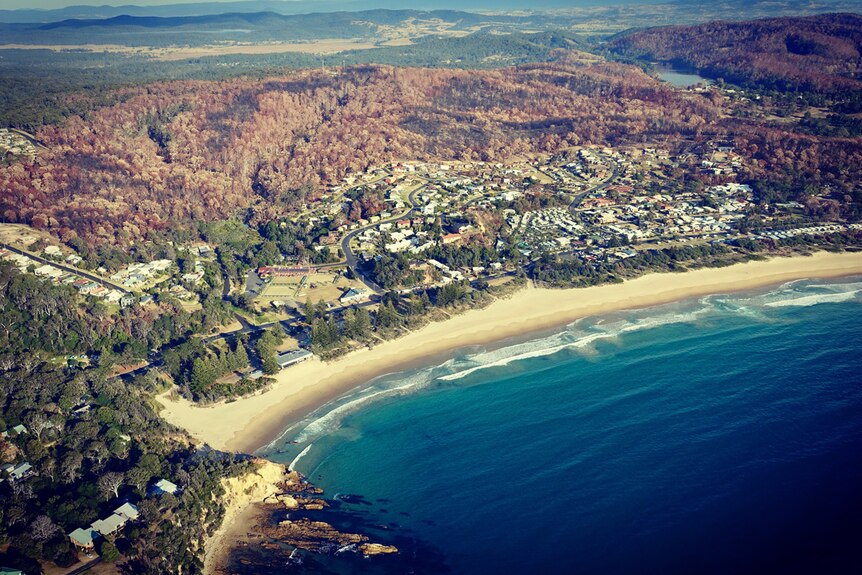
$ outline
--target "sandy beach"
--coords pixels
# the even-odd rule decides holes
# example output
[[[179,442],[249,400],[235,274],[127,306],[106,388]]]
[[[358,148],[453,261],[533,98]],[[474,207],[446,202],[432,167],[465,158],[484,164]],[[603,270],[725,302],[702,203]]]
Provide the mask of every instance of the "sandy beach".
[[[819,252],[810,257],[798,256],[744,263],[725,268],[696,270],[682,273],[653,273],[619,284],[562,290],[526,288],[483,309],[469,311],[444,322],[433,323],[403,337],[368,349],[362,349],[330,363],[315,359],[289,368],[278,374],[276,383],[264,393],[228,403],[199,407],[184,399],[173,401],[164,396],[158,398],[164,406],[162,415],[166,420],[189,431],[193,436],[217,449],[251,452],[274,440],[286,427],[321,406],[377,376],[428,361],[465,346],[481,345],[566,324],[584,317],[619,310],[646,307],[697,296],[747,290],[804,278],[825,278],[862,274],[862,253],[836,253]]]

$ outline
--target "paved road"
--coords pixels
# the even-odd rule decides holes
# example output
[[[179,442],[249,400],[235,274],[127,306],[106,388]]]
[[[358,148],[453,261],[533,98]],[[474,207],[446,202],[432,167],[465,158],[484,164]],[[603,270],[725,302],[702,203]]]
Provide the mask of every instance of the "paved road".
[[[33,135],[25,131],[11,127],[10,131],[14,132],[22,136],[28,140],[36,146],[45,149],[49,149],[44,144]]]
[[[84,573],[88,571],[97,565],[102,562],[102,558],[97,556],[96,558],[85,564],[73,570],[67,572],[63,575],[78,575]]]
[[[375,293],[380,294],[384,293],[384,288],[362,274],[358,267],[358,259],[354,253],[350,245],[353,238],[362,232],[370,228],[376,227],[385,223],[392,223],[412,216],[416,209],[416,202],[415,198],[416,194],[428,186],[430,182],[426,181],[426,183],[413,190],[408,196],[408,202],[411,206],[406,212],[356,229],[348,233],[341,241],[341,249],[344,254],[346,264],[355,274],[360,281]]]
[[[607,179],[600,183],[575,196],[575,197],[568,207],[569,212],[574,215],[575,211],[586,196],[609,185],[611,183],[619,176],[620,167],[618,162],[612,159],[613,166],[611,175]]]
[[[82,270],[77,269],[77,268],[53,261],[9,245],[0,242],[0,247],[5,248],[15,253],[26,256],[34,260],[44,264],[48,264],[73,274],[86,278],[99,284],[108,289],[115,289],[125,294],[133,293],[125,287]]]

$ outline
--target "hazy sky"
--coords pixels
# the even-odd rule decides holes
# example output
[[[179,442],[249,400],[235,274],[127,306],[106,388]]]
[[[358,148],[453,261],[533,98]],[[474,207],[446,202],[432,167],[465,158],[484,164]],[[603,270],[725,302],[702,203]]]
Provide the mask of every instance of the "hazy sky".
[[[0,0],[0,9],[14,9],[23,8],[50,9],[61,8],[69,6],[84,5],[102,6],[107,5],[115,6],[132,5],[145,6],[188,3],[205,2],[234,1],[236,0]]]
[[[130,5],[143,6],[152,6],[172,4],[186,4],[222,2],[235,2],[244,0],[0,0],[0,9],[53,9],[84,5],[95,6],[126,6]],[[562,7],[580,5],[609,5],[655,3],[668,0],[517,0],[464,0],[463,3],[456,0],[440,0],[441,7],[451,9],[468,9],[480,6],[484,8],[498,6],[522,8],[532,8],[553,6]],[[391,8],[412,8],[416,2],[411,0],[277,0],[289,4],[293,1],[302,6],[301,11],[315,11],[314,5],[320,4],[323,11],[327,5],[335,5],[337,9],[344,9],[345,3],[353,10],[384,7]],[[432,1],[420,1],[424,10],[436,4]]]

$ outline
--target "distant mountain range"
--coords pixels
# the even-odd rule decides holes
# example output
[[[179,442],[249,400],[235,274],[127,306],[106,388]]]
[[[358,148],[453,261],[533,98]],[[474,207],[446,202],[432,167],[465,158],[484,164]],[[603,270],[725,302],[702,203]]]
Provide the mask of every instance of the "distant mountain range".
[[[697,0],[538,0],[527,10],[512,10],[524,5],[524,0],[419,0],[408,9],[394,0],[262,0],[234,2],[212,2],[155,6],[74,6],[56,10],[0,10],[0,44],[54,45],[113,44],[130,47],[198,46],[219,43],[304,42],[335,39],[359,40],[377,45],[401,45],[425,36],[451,37],[479,32],[490,33],[530,32],[555,30],[599,33],[618,32],[624,27],[635,28],[665,24],[686,24],[717,20],[775,16],[799,16],[831,11],[855,12],[862,8],[862,0],[821,0],[815,5],[808,0],[719,0],[711,4]],[[457,5],[457,9],[444,8],[449,4]],[[482,12],[482,6],[495,10]]]
[[[48,23],[38,27],[42,30],[95,27],[105,28],[128,27],[161,28],[192,27],[196,29],[218,29],[238,25],[244,25],[257,28],[286,27],[308,28],[313,27],[331,27],[337,30],[342,26],[361,26],[358,22],[368,22],[381,25],[397,25],[411,18],[424,19],[437,19],[454,24],[459,27],[481,25],[490,22],[512,23],[538,19],[533,18],[498,15],[492,17],[467,12],[440,10],[430,12],[415,10],[387,10],[380,9],[356,12],[343,12],[285,15],[274,12],[228,13],[207,15],[166,17],[121,15],[103,19],[69,19]]]
[[[26,9],[12,10],[0,10],[0,22],[13,23],[45,23],[71,19],[105,19],[123,15],[143,17],[182,17],[232,13],[252,13],[271,12],[284,15],[342,11],[351,12],[376,9],[403,10],[406,4],[412,9],[427,11],[441,10],[528,11],[547,9],[598,6],[613,4],[622,5],[662,3],[663,0],[565,0],[416,0],[409,2],[390,0],[253,0],[249,1],[191,3],[150,6],[124,5],[120,6],[92,6],[80,5],[51,10]]]
[[[75,45],[96,43],[136,46],[202,45],[217,42],[305,42],[324,39],[360,39],[366,42],[380,43],[397,38],[415,38],[442,33],[449,37],[473,33],[479,30],[506,33],[524,30],[546,30],[568,25],[572,19],[536,14],[520,16],[498,14],[490,15],[448,10],[427,11],[378,9],[356,12],[336,12],[286,15],[273,12],[246,13],[242,12],[192,16],[150,16],[120,15],[107,18],[69,19],[46,23],[0,23],[0,42],[14,44],[50,44]]]

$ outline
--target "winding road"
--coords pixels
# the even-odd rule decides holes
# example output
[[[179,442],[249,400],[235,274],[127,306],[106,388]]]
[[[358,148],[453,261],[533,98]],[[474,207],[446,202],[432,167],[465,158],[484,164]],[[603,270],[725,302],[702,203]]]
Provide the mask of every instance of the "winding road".
[[[53,261],[4,243],[0,243],[0,247],[7,249],[12,252],[25,256],[35,261],[53,266],[75,275],[88,279],[99,284],[108,289],[113,289],[125,294],[129,294],[133,293],[127,288],[95,275],[71,266]]]
[[[346,234],[341,241],[340,246],[345,258],[344,262],[354,273],[359,280],[370,289],[378,294],[382,294],[386,290],[362,274],[358,266],[358,259],[352,249],[351,242],[357,235],[366,230],[387,223],[393,223],[412,216],[416,209],[416,202],[415,198],[416,194],[427,187],[431,183],[426,180],[425,183],[415,189],[408,194],[408,202],[410,206],[408,210],[402,213],[356,229]]]
[[[592,187],[576,195],[568,207],[569,212],[573,215],[575,215],[575,211],[586,196],[607,186],[619,177],[620,167],[619,163],[615,160],[611,160],[613,165],[611,174],[608,178]]]

